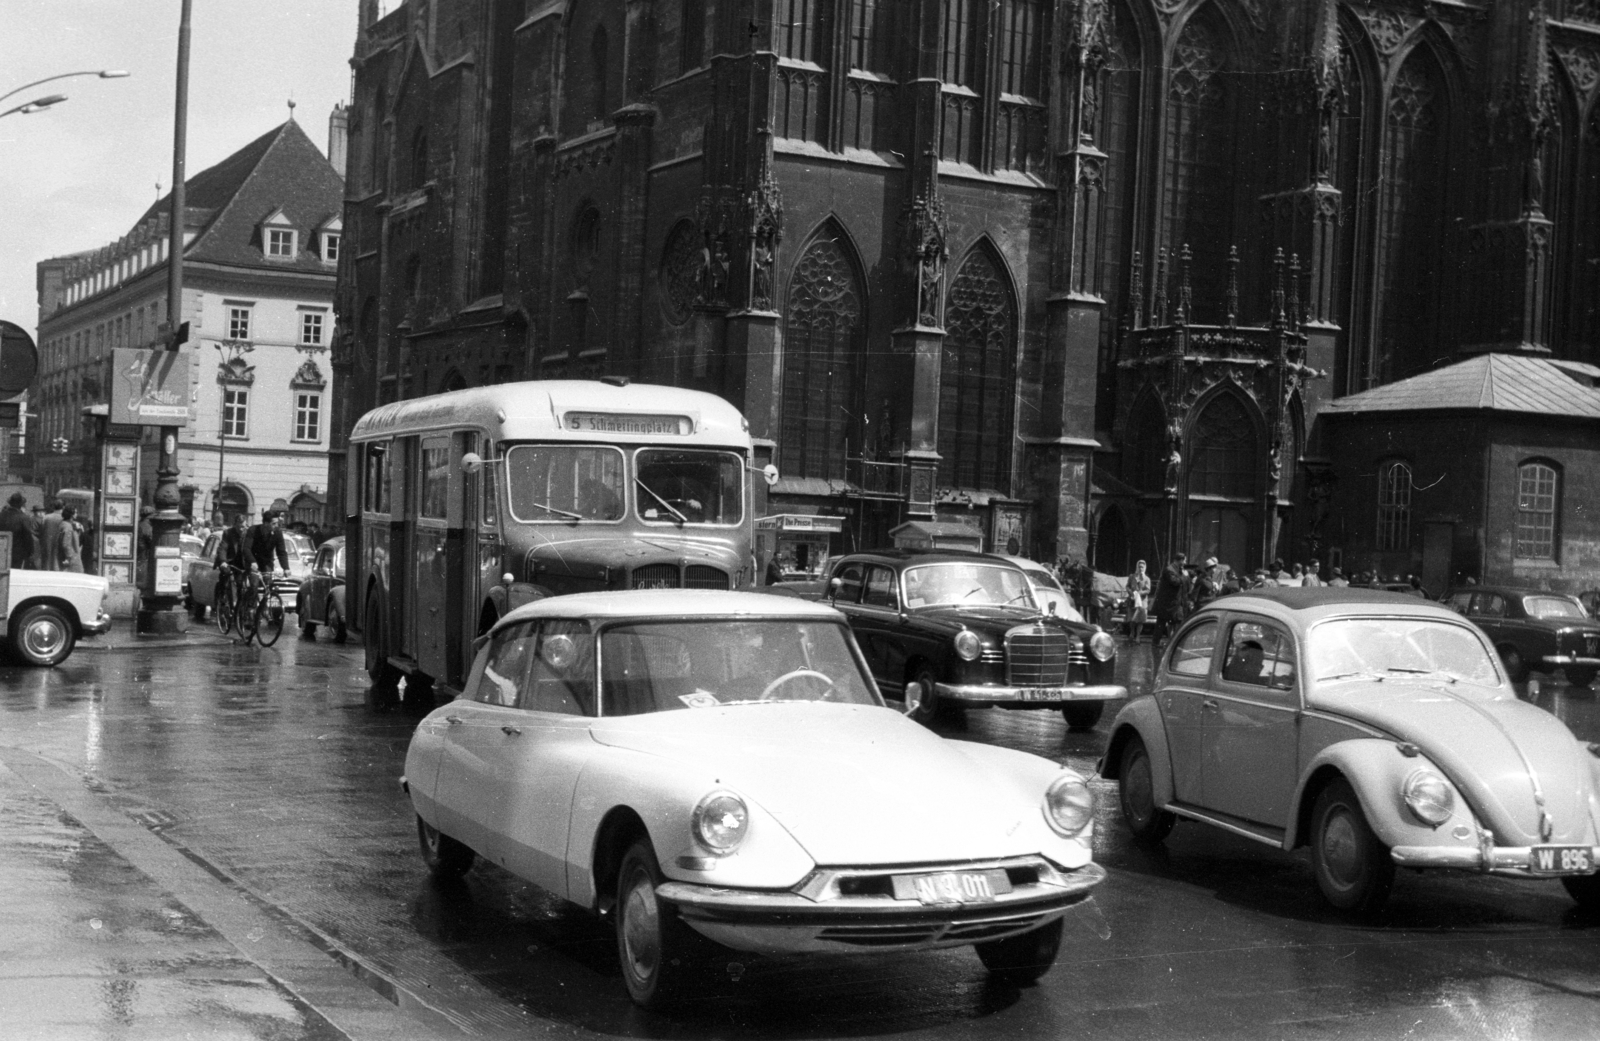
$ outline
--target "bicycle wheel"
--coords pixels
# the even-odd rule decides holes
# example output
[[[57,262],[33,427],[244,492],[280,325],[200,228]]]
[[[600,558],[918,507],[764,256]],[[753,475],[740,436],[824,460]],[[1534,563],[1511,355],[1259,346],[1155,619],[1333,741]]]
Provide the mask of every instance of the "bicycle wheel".
[[[222,634],[227,635],[234,627],[237,608],[237,589],[232,581],[219,581],[215,591],[214,620],[217,627]]]
[[[255,615],[256,640],[264,647],[270,647],[277,641],[283,630],[285,615],[284,603],[280,595],[273,590],[258,598]]]
[[[241,593],[236,608],[236,626],[240,636],[248,644],[257,634],[257,606],[260,600],[260,596],[253,583],[247,583]]]

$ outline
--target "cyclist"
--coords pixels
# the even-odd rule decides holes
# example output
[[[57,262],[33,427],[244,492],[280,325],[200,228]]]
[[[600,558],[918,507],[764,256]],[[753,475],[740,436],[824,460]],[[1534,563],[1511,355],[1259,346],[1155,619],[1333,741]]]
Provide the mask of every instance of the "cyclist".
[[[258,567],[264,578],[274,574],[274,557],[280,570],[286,574],[289,568],[287,551],[281,528],[281,515],[270,508],[263,511],[262,522],[249,528],[246,543],[248,558],[245,568],[252,562]]]
[[[232,582],[233,569],[248,571],[249,561],[246,546],[246,536],[245,517],[241,514],[235,517],[231,526],[224,530],[215,552],[214,561],[222,575],[220,581]]]

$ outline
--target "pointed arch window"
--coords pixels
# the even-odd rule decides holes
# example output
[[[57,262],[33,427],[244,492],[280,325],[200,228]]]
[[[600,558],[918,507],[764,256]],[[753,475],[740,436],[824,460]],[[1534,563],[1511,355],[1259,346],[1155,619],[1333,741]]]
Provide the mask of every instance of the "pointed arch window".
[[[1131,484],[1145,492],[1159,492],[1166,486],[1167,434],[1165,412],[1153,394],[1146,395],[1134,414],[1129,430],[1131,445],[1131,466],[1127,473]]]
[[[947,486],[1011,492],[1015,382],[1016,306],[1007,281],[989,253],[978,249],[962,265],[951,284],[945,314],[946,329],[941,370],[938,448],[941,455],[940,481]]]
[[[893,47],[896,39],[895,15],[900,6],[899,0],[855,0],[850,13],[850,68],[891,75]]]
[[[1342,368],[1334,374],[1339,393],[1353,393],[1368,387],[1366,359],[1369,347],[1365,324],[1354,317],[1364,313],[1367,296],[1364,281],[1357,272],[1365,266],[1371,213],[1370,170],[1363,176],[1362,159],[1366,143],[1368,88],[1364,67],[1357,61],[1346,35],[1340,32],[1338,74],[1344,95],[1336,118],[1328,174],[1331,181],[1340,192],[1341,226],[1338,238],[1334,317],[1345,334],[1346,347],[1337,364]]]
[[[824,234],[809,245],[797,265],[790,288],[783,343],[781,438],[778,449],[780,472],[806,478],[844,479],[848,445],[859,453],[860,439],[856,391],[862,379],[865,342],[864,298],[858,272],[835,234]]]
[[[706,0],[683,0],[681,12],[681,25],[680,71],[687,72],[698,67],[704,62],[706,22]]]
[[[1380,551],[1406,550],[1410,547],[1411,508],[1413,485],[1413,474],[1409,464],[1398,461],[1392,461],[1381,465],[1379,472],[1376,548]]]
[[[1140,58],[1138,36],[1121,4],[1109,7],[1106,60],[1097,84],[1095,121],[1097,147],[1107,156],[1105,174],[1101,179],[1104,203],[1104,221],[1099,252],[1099,290],[1107,304],[1102,308],[1096,407],[1101,424],[1108,425],[1115,408],[1117,374],[1114,353],[1117,343],[1117,327],[1137,302],[1129,302],[1133,186],[1137,178],[1135,162],[1140,101]]]
[[[1441,201],[1446,197],[1447,173],[1444,162],[1445,96],[1438,67],[1425,48],[1420,48],[1406,60],[1392,86],[1385,112],[1384,139],[1379,180],[1377,254],[1378,318],[1377,375],[1380,383],[1402,378],[1426,367],[1429,357],[1415,353],[1432,339],[1428,334],[1434,323],[1438,257],[1441,252]]]
[[[778,8],[779,20],[776,30],[778,51],[782,57],[797,61],[819,63],[819,57],[819,0],[779,0]]]
[[[590,113],[591,119],[604,120],[609,114],[608,80],[610,71],[608,37],[604,26],[596,26],[590,41],[590,71],[593,93]]]
[[[1221,32],[1201,15],[1189,20],[1176,45],[1166,99],[1165,186],[1163,244],[1173,253],[1188,242],[1201,260],[1192,269],[1193,296],[1198,300],[1221,300],[1223,265],[1204,261],[1230,240],[1233,131],[1231,125],[1231,100],[1226,79],[1227,55]]]
[[[1261,468],[1255,424],[1241,399],[1234,393],[1223,393],[1206,406],[1196,422],[1192,439],[1192,458],[1189,474],[1188,493],[1246,500],[1254,496],[1257,486],[1257,475]]]
[[[1580,119],[1575,105],[1562,105],[1561,124],[1550,134],[1550,156],[1544,167],[1553,199],[1546,202],[1546,213],[1555,227],[1554,286],[1550,345],[1557,356],[1592,362],[1600,361],[1600,104],[1592,105],[1587,122]]]

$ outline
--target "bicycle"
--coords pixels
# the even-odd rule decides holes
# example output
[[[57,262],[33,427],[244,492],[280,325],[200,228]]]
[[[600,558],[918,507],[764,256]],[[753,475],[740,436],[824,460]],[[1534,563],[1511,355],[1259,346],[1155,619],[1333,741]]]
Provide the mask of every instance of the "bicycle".
[[[235,577],[243,573],[242,569],[230,564],[224,563],[219,566],[220,573],[215,592],[215,602],[213,610],[214,620],[220,632],[225,635],[235,628],[238,614],[239,580]]]
[[[263,647],[275,645],[282,632],[285,612],[282,599],[256,565],[252,564],[239,595],[235,620],[241,637],[248,643],[254,638]]]

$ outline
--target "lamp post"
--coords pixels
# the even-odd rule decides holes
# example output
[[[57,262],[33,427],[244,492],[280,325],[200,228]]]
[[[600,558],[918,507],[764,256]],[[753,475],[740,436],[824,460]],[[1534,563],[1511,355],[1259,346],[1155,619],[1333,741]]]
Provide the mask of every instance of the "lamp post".
[[[0,113],[0,118],[13,114],[22,114],[26,115],[45,110],[68,99],[65,95],[56,94],[41,97],[6,110]]]
[[[92,76],[102,79],[126,78],[131,74],[124,70],[83,70],[52,75],[20,86],[0,96],[0,102],[34,87],[61,79],[85,76]],[[65,95],[55,94],[44,96],[0,112],[0,117],[18,113],[26,115],[45,110],[68,99]]]

